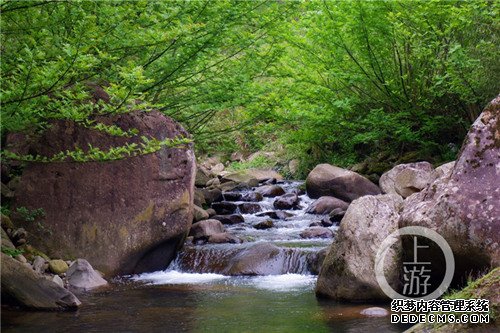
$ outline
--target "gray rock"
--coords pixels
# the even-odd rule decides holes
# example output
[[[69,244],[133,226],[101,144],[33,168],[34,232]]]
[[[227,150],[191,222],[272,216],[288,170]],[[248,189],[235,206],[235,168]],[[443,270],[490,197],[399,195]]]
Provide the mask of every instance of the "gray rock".
[[[82,304],[71,292],[48,280],[30,268],[1,252],[1,290],[3,295],[7,295],[23,306],[29,308],[41,310],[75,310]]]
[[[70,288],[80,291],[81,290],[90,290],[107,285],[108,284],[106,280],[102,278],[100,274],[96,271],[93,268],[87,260],[83,259],[77,259],[68,269],[66,277]]]
[[[64,288],[64,283],[62,279],[57,275],[54,275],[51,280],[58,285],[63,288]]]
[[[372,307],[364,309],[359,313],[361,314],[368,317],[384,317],[389,315],[389,311],[383,308],[379,307]]]
[[[40,256],[35,256],[33,262],[33,268],[36,272],[41,274],[45,272],[45,270],[46,260]]]
[[[381,177],[379,183],[383,193],[392,194],[398,194],[405,198],[412,194],[420,191],[428,185],[434,178],[434,169],[430,163],[426,162],[417,162],[415,163],[401,164],[384,173]]]
[[[380,189],[374,183],[362,176],[354,172],[331,165],[327,164],[319,164],[310,172],[306,180],[306,191],[310,198],[318,198],[322,196],[332,196],[340,199],[349,202],[362,196],[369,195],[375,195],[381,193]]]
[[[386,300],[387,296],[379,287],[374,271],[375,257],[379,247],[385,238],[398,228],[399,212],[403,201],[400,196],[393,194],[389,195],[365,196],[352,202],[347,211],[341,223],[334,241],[329,249],[318,277],[316,292],[319,295],[339,300],[357,301],[376,300]],[[399,274],[401,246],[399,241],[386,254],[384,270],[387,281],[394,288],[399,287]]]

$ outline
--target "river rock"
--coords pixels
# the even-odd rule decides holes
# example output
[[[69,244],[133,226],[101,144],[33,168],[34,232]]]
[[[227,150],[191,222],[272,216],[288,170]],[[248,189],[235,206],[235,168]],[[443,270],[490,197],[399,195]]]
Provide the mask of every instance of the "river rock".
[[[283,265],[280,259],[280,248],[275,245],[268,243],[259,243],[243,250],[231,259],[225,271],[229,275],[259,275],[280,274]]]
[[[333,238],[333,231],[325,227],[318,227],[314,226],[306,229],[300,233],[300,237],[303,238]]]
[[[29,308],[41,310],[75,310],[82,304],[71,292],[48,280],[27,266],[17,261],[5,254],[1,253],[1,283],[2,301],[6,298],[12,299],[23,306]]]
[[[206,183],[206,186],[209,187],[215,188],[221,185],[220,181],[218,177],[214,177],[216,178],[213,178]]]
[[[348,208],[349,204],[342,200],[329,196],[323,196],[316,200],[306,209],[306,213],[315,214],[328,214],[335,209],[341,209],[345,211]]]
[[[259,204],[253,203],[243,203],[238,205],[239,211],[243,214],[253,214],[261,211],[261,207]]]
[[[214,175],[218,175],[223,172],[225,168],[224,164],[220,163],[217,163],[210,168],[210,172]]]
[[[51,281],[55,283],[59,286],[63,288],[64,288],[64,283],[62,279],[57,275],[54,275],[51,279]]]
[[[412,194],[420,191],[427,186],[430,182],[434,180],[434,169],[430,163],[426,162],[418,162],[414,163],[402,164],[396,166],[382,175],[379,182],[381,188],[384,193],[393,194],[398,194],[405,198]]]
[[[419,193],[406,199],[399,226],[421,226],[430,228],[436,231],[445,238],[452,250],[455,257],[455,276],[468,276],[470,271],[482,271],[491,266],[500,266],[500,105],[500,96],[497,96],[485,109],[474,123],[468,133],[456,163],[449,175],[445,175],[435,181]],[[437,258],[426,258],[432,260]]]
[[[214,216],[217,214],[215,210],[211,208],[207,209],[206,211],[209,215],[209,217],[213,217]]]
[[[173,258],[191,224],[195,171],[194,154],[190,145],[176,148],[162,148],[159,152],[114,161],[77,163],[29,163],[24,170],[14,200],[13,207],[26,207],[31,210],[42,208],[46,217],[36,222],[19,222],[30,234],[30,243],[52,257],[86,257],[100,270],[109,275],[135,273],[165,269]],[[142,136],[160,139],[188,136],[187,132],[178,124],[158,111],[143,112],[135,111],[130,113],[95,117],[95,121],[114,125],[126,130],[137,129],[140,135],[130,138],[114,136],[68,121],[53,121],[51,125],[30,148],[32,153],[47,156],[78,147],[85,149],[90,145],[105,150],[132,142],[140,144]]]
[[[49,269],[52,273],[57,274],[61,274],[65,273],[68,269],[69,268],[67,264],[64,260],[59,259],[49,260]]]
[[[195,186],[198,187],[205,187],[207,184],[209,180],[210,182],[211,177],[210,173],[207,169],[200,165],[198,165],[196,169]]]
[[[223,199],[221,190],[217,188],[213,188],[215,189],[203,189],[201,190],[203,194],[205,200],[207,204],[213,204],[211,203],[222,201]]]
[[[46,260],[40,256],[35,256],[33,262],[33,268],[36,272],[41,274],[45,272],[46,266]]]
[[[353,201],[347,211],[338,230],[337,235],[329,249],[318,277],[316,289],[316,295],[335,299],[351,301],[386,300],[386,296],[379,286],[374,271],[375,257],[379,247],[385,238],[394,231],[398,229],[399,212],[403,201],[400,196],[393,194],[389,195],[365,196]],[[397,242],[386,254],[384,271],[387,281],[394,288],[399,287],[399,275],[401,244]]]
[[[194,205],[201,207],[206,204],[206,200],[202,189],[196,188],[195,187],[194,194]]]
[[[194,204],[193,211],[193,218],[194,222],[199,222],[197,221],[205,220],[209,218],[209,214],[202,208],[195,205]]]
[[[106,280],[102,278],[100,274],[96,272],[87,260],[83,259],[77,259],[69,268],[67,272],[66,278],[68,282],[69,287],[76,290],[81,291],[91,290],[100,287],[104,286],[108,284]]]
[[[224,202],[225,201],[241,201],[242,195],[242,193],[236,192],[225,192],[222,194]]]
[[[285,220],[295,215],[284,211],[277,210],[279,211],[272,211],[264,212],[256,214],[257,217],[267,216],[273,219]]]
[[[213,219],[207,219],[209,220],[204,220],[193,224],[190,231],[189,235],[194,236],[195,240],[198,238],[208,237],[211,235],[219,233],[224,233],[225,229],[221,222],[217,220]]]
[[[266,221],[262,221],[255,224],[252,226],[256,229],[263,230],[273,228],[274,226],[274,224],[272,220],[264,220]]]
[[[374,183],[362,176],[354,172],[331,165],[327,164],[319,164],[308,174],[306,181],[306,191],[310,198],[318,198],[322,196],[332,196],[348,202],[365,195],[375,195],[381,193],[380,189]]]
[[[253,202],[259,202],[263,200],[263,195],[257,192],[251,191],[253,192],[248,192],[243,194],[241,198],[242,201]]]
[[[341,208],[334,208],[329,214],[329,218],[331,222],[336,223],[340,223],[343,217],[345,216],[346,210],[345,210]]]
[[[283,188],[281,186],[277,185],[265,185],[257,188],[255,191],[259,193],[265,197],[274,197],[283,195],[285,192]]]
[[[277,209],[286,210],[293,209],[297,209],[299,205],[300,199],[296,193],[289,193],[279,197],[274,201],[273,206]]]
[[[379,307],[372,307],[364,309],[360,312],[361,315],[369,317],[384,317],[389,315],[389,311],[383,308]]]
[[[216,202],[212,204],[212,208],[217,212],[217,214],[223,215],[227,215],[231,214],[235,212],[237,208],[237,206],[235,203],[224,201],[220,202]]]
[[[230,215],[215,215],[211,218],[219,221],[223,224],[230,224],[228,225],[243,223],[244,221],[244,217],[238,214],[232,214]]]
[[[210,235],[207,242],[209,243],[213,243],[217,244],[222,243],[230,243],[237,244],[242,242],[242,240],[236,236],[230,233],[226,232],[222,233],[219,233]]]

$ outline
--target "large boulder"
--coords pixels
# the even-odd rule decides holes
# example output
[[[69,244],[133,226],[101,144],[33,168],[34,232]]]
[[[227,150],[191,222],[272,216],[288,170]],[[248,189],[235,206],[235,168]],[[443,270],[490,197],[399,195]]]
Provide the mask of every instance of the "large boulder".
[[[446,239],[454,254],[456,264],[455,277],[468,275],[467,271],[476,270],[483,271],[487,266],[500,266],[500,95],[485,108],[485,109],[470,129],[463,145],[457,161],[453,168],[422,191],[406,199],[399,226],[423,226],[433,229]]]
[[[28,266],[1,252],[1,281],[2,303],[5,301],[12,301],[25,307],[34,309],[45,310],[76,310],[82,303],[69,291],[60,286],[56,283],[46,278],[42,275],[36,272]]]
[[[19,221],[31,233],[30,242],[38,248],[52,257],[84,257],[93,263],[96,268],[108,275],[135,273],[164,269],[174,257],[176,250],[188,231],[192,220],[193,193],[195,174],[194,154],[190,145],[176,148],[164,148],[154,153],[114,161],[77,163],[73,162],[49,163],[31,163],[26,166],[15,194],[14,207],[25,207],[31,210],[42,208],[46,216],[38,223]],[[185,137],[189,134],[178,124],[158,111],[136,112],[97,117],[96,121],[117,126],[125,130],[138,129],[139,135],[129,138],[114,136],[67,121],[56,121],[30,148],[32,152],[44,156],[51,156],[61,151],[72,150],[79,147],[85,150],[90,145],[105,150],[131,142],[141,143],[140,136],[144,136],[160,140],[181,136]]]
[[[434,180],[434,169],[430,163],[426,162],[418,162],[414,163],[402,164],[396,166],[382,175],[379,182],[381,188],[384,193],[391,194],[398,194],[405,198],[412,194],[420,191],[427,186],[430,182]]]
[[[347,210],[349,204],[342,200],[329,196],[323,196],[316,200],[306,209],[306,213],[315,214],[328,214],[335,209],[339,209],[343,211]]]
[[[306,191],[310,198],[318,198],[322,196],[332,196],[340,199],[349,202],[365,195],[376,195],[381,193],[380,189],[376,185],[366,178],[354,172],[328,164],[319,164],[308,174],[306,181]]]
[[[329,249],[318,277],[316,290],[317,295],[334,299],[351,301],[384,300],[388,298],[381,289],[377,281],[374,269],[376,254],[384,239],[398,228],[399,212],[403,201],[400,196],[393,194],[389,195],[365,196],[352,202],[342,220],[336,237]],[[388,252],[385,258],[384,267],[385,276],[389,284],[394,288],[398,286],[401,245],[398,241]]]
[[[69,268],[67,272],[67,279],[69,287],[78,291],[85,291],[93,289],[107,285],[107,281],[101,277],[99,273],[95,271],[88,261],[84,259],[77,259]]]

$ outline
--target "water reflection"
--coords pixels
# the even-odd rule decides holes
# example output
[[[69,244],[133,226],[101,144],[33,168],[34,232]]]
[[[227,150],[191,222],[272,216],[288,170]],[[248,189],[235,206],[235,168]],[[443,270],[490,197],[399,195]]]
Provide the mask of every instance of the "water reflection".
[[[241,283],[223,282],[188,285],[189,284],[146,285],[135,283],[117,284],[109,291],[79,296],[85,305],[76,313],[38,312],[29,312],[2,308],[2,332],[9,332],[162,332],[364,332],[378,331],[383,332],[402,332],[404,328],[389,324],[389,318],[364,318],[358,312],[371,305],[343,305],[329,301],[318,302],[312,290],[312,284],[295,285],[286,291],[273,288],[258,288],[257,283],[266,283],[266,280],[259,280],[247,279]],[[267,282],[270,287],[279,277],[271,277]]]

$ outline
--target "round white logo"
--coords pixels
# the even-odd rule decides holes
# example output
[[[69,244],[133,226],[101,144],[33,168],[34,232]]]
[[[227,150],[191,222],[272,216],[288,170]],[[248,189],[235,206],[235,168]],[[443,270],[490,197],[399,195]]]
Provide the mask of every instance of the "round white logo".
[[[399,237],[406,235],[422,236],[431,240],[439,246],[445,257],[446,269],[444,278],[441,284],[431,293],[420,298],[426,300],[438,298],[447,290],[452,280],[455,268],[455,263],[453,254],[451,248],[443,237],[433,230],[419,226],[410,226],[396,230],[384,239],[377,253],[375,260],[375,272],[377,281],[383,292],[389,297],[393,299],[402,299],[413,298],[398,293],[389,285],[384,274],[384,260],[388,250],[397,241]],[[422,267],[419,271],[423,271]]]

